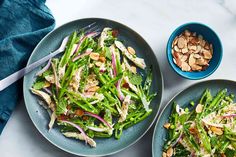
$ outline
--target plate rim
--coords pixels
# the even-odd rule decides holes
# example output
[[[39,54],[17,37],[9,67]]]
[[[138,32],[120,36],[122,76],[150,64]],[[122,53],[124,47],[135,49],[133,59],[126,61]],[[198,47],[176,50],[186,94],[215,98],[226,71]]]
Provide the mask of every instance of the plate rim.
[[[220,81],[224,81],[234,83],[236,84],[236,81],[229,79],[208,79],[210,80],[205,80],[194,83],[190,85],[189,85],[183,89],[179,92],[177,93],[168,101],[159,114],[157,119],[156,122],[153,133],[152,140],[152,157],[156,157],[154,155],[154,148],[155,150],[154,145],[155,136],[157,133],[157,128],[158,130],[157,126],[160,121],[160,120],[166,109],[176,97],[185,91],[193,87],[194,86],[198,86],[196,85],[208,82]]]
[[[52,141],[42,133],[40,129],[38,128],[36,124],[32,119],[32,114],[29,110],[26,104],[25,94],[27,89],[25,89],[26,79],[27,75],[24,76],[23,81],[23,93],[24,101],[26,109],[31,121],[34,125],[34,126],[44,138],[48,141],[53,145],[62,150],[65,152],[79,156],[88,156],[95,157],[111,155],[122,151],[125,149],[126,149],[138,142],[150,129],[154,124],[160,112],[160,111],[162,104],[164,88],[164,84],[163,75],[161,70],[160,65],[157,59],[157,57],[151,46],[148,43],[139,33],[130,27],[122,23],[111,19],[94,17],[90,17],[88,18],[80,18],[70,21],[67,22],[57,27],[50,32],[40,40],[40,41],[33,50],[27,62],[26,66],[28,66],[30,61],[35,53],[35,51],[44,40],[54,32],[59,29],[68,25],[72,23],[74,23],[81,20],[92,20],[97,21],[95,20],[109,21],[113,23],[116,23],[125,27],[131,30],[135,33],[146,43],[148,48],[150,48],[150,49],[155,57],[155,59],[154,59],[158,66],[159,67],[157,67],[160,72],[160,76],[159,76],[161,81],[160,83],[161,87],[158,89],[162,89],[159,91],[160,95],[160,101],[159,106],[153,120],[152,121],[145,131],[143,132],[141,136],[140,136],[125,147],[109,153],[102,153],[98,155],[90,154],[77,153],[66,149],[60,146]]]

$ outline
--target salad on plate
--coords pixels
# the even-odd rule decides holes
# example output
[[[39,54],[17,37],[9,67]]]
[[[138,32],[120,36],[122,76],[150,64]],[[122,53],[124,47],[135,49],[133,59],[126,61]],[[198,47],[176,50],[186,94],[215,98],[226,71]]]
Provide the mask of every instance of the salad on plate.
[[[193,107],[187,108],[182,108],[176,103],[174,103],[171,115],[168,122],[163,125],[168,130],[168,136],[165,144],[163,148],[163,152],[162,156],[165,157],[175,156],[176,157],[193,156],[206,157],[236,157],[236,103],[233,102],[234,96],[233,94],[229,94],[226,89],[223,89],[216,94],[215,96],[211,94],[210,90],[206,89],[199,101],[195,102],[188,102]]]
[[[71,34],[64,53],[61,57],[53,58],[36,74],[36,79],[31,89],[32,93],[40,97],[39,103],[43,105],[50,113],[50,121],[48,125],[50,131],[56,122],[60,130],[65,137],[78,139],[86,142],[92,147],[97,147],[94,138],[108,138],[114,136],[117,140],[121,137],[123,129],[126,129],[140,122],[148,117],[152,112],[150,104],[156,93],[151,93],[150,89],[152,82],[152,72],[151,67],[146,67],[144,59],[138,57],[135,51],[132,47],[126,47],[123,42],[118,39],[118,31],[111,28],[105,27],[102,32],[95,32],[85,33],[82,31],[76,31]]]

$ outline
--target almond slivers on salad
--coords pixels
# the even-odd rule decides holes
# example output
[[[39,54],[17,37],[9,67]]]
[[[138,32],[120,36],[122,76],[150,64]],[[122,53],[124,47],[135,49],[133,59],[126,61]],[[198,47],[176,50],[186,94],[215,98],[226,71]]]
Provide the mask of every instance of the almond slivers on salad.
[[[126,47],[118,38],[117,31],[110,28],[104,28],[101,33],[97,32],[84,33],[75,31],[71,34],[64,53],[61,57],[53,58],[47,63],[45,67],[36,74],[36,80],[31,89],[32,93],[41,98],[46,107],[49,111],[51,119],[48,125],[49,129],[56,123],[65,137],[78,139],[87,143],[92,147],[97,147],[94,138],[108,138],[114,136],[117,140],[122,136],[122,131],[140,122],[148,117],[153,112],[149,105],[157,93],[150,93],[150,89],[152,82],[152,72],[151,67],[147,68],[144,59],[137,57],[135,50],[131,47]]]
[[[236,157],[236,103],[233,102],[234,96],[233,94],[229,94],[226,89],[222,89],[215,95],[211,94],[210,90],[206,89],[199,101],[195,102],[190,102],[191,109],[189,108],[182,108],[176,103],[174,103],[171,115],[168,122],[162,126],[167,129],[168,135],[166,142],[163,148],[163,157],[169,157],[173,156],[178,157],[190,156],[209,157]]]

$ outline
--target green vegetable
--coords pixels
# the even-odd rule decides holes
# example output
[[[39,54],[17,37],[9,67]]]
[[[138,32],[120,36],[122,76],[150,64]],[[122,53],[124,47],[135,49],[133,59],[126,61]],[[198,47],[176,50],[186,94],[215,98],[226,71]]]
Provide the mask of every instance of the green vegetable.
[[[68,62],[69,61],[71,52],[76,39],[77,32],[75,31],[70,37],[68,43],[67,43],[65,52],[61,59],[60,63],[60,67],[64,67]]]
[[[45,85],[46,82],[42,81],[43,82],[38,81],[40,82],[35,82],[35,85],[34,83],[33,88],[37,90],[42,89]]]
[[[124,130],[146,119],[152,112],[152,106],[150,105],[156,94],[151,92],[152,76],[152,69],[143,69],[144,77],[138,70],[137,74],[132,74],[124,66],[123,55],[115,44],[117,39],[112,29],[104,29],[102,36],[96,37],[91,37],[82,30],[73,32],[69,37],[64,53],[60,56],[52,59],[52,66],[40,76],[36,78],[33,88],[40,91],[37,95],[42,97],[46,101],[49,108],[56,113],[56,122],[59,126],[62,133],[68,133],[64,136],[70,136],[78,139],[82,139],[92,146],[95,146],[95,140],[92,138],[109,138],[114,135],[116,139],[121,139]],[[47,89],[53,94],[49,95],[41,92],[42,88],[46,86],[49,81],[51,87]],[[110,45],[115,46],[114,54],[116,66],[111,62],[112,58],[112,54],[110,50]],[[127,77],[131,83],[125,82]],[[115,66],[116,74],[115,76],[113,67]],[[87,136],[83,137],[83,131]],[[76,51],[74,49],[76,45]]]
[[[177,112],[177,104],[178,103],[174,102],[171,114],[169,120],[170,126],[168,129],[168,135],[163,150],[166,151],[171,147],[173,147],[175,156],[188,156],[191,152],[200,156],[205,156],[210,154],[213,156],[218,156],[222,155],[231,156],[235,156],[236,140],[236,132],[232,131],[236,124],[235,119],[233,122],[228,120],[234,118],[234,110],[232,114],[232,110],[236,105],[233,101],[233,96],[230,94],[227,95],[227,89],[220,90],[215,96],[212,96],[210,90],[206,89],[199,100],[198,104],[202,105],[202,110],[198,110],[194,109],[200,105],[196,105],[193,107],[183,109],[179,107]],[[191,106],[194,106],[194,102],[193,101],[186,103]],[[178,142],[179,139],[182,142]],[[219,127],[215,126],[219,125]]]
[[[130,83],[132,83],[134,85],[141,85],[142,81],[143,80],[141,75],[137,74],[132,74],[130,71],[129,76]]]

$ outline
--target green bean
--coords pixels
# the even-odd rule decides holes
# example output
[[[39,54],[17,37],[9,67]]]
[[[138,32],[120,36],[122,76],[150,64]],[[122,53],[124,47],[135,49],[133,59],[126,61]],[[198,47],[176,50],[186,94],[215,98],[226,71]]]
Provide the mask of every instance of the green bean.
[[[129,95],[133,98],[137,100],[140,100],[140,98],[134,93],[124,88],[121,88],[121,90],[124,94]]]
[[[219,104],[226,94],[227,90],[225,89],[224,89],[219,92],[217,94],[207,108],[207,110],[210,110]]]
[[[183,131],[186,136],[184,137],[187,139],[194,149],[194,150],[198,152],[200,150],[200,146],[198,145],[193,136],[193,135],[190,134],[188,129],[184,126],[183,127]]]
[[[210,140],[208,136],[201,123],[201,121],[199,121],[196,125],[197,128],[199,132],[200,139],[202,140],[204,148],[209,152],[211,152],[211,145]]]
[[[61,59],[60,63],[60,67],[64,67],[68,62],[70,58],[70,54],[71,52],[76,39],[77,34],[76,30],[75,33],[74,31],[72,35],[71,35],[67,44],[65,52]]]
[[[94,137],[101,138],[108,138],[112,136],[112,135],[107,134],[109,133],[98,132],[94,132]]]
[[[131,121],[131,123],[130,123],[126,125],[125,125],[124,129],[126,129],[142,121],[148,117],[152,112],[152,110],[148,111],[150,112],[147,112],[142,116],[135,121]]]
[[[115,102],[114,103],[118,101],[112,96],[112,95],[105,91],[104,93],[103,91],[104,96],[111,102]]]
[[[78,100],[82,100],[85,104],[84,104],[80,106],[85,106],[86,103],[90,109],[91,112],[94,113],[98,113],[98,110],[86,100],[83,98],[78,94],[71,91],[67,91],[67,95],[71,98],[73,97],[70,97],[70,94],[78,98],[80,99]],[[77,104],[79,105],[78,101]],[[88,111],[88,108],[87,109]]]

